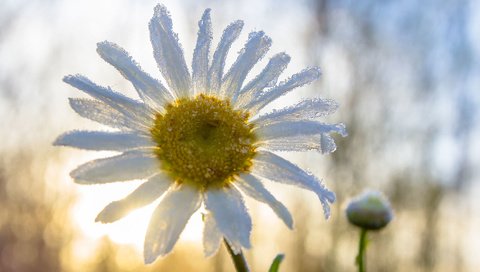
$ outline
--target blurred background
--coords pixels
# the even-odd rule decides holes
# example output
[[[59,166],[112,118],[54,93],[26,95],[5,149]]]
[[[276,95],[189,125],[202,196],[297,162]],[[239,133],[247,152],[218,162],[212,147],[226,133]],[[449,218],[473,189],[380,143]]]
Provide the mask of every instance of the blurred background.
[[[477,271],[480,266],[480,218],[478,214],[480,189],[480,135],[479,117],[480,95],[480,2],[474,0],[414,1],[285,0],[243,1],[170,0],[163,2],[169,9],[189,64],[195,42],[198,21],[205,8],[211,7],[215,45],[226,25],[237,18],[245,21],[244,31],[231,50],[227,65],[232,64],[251,30],[264,30],[274,41],[268,56],[255,67],[250,77],[260,71],[272,54],[285,51],[293,58],[282,79],[308,66],[321,66],[323,74],[319,81],[278,100],[279,107],[306,96],[317,96],[334,99],[342,106],[328,121],[346,123],[349,133],[347,138],[336,137],[338,148],[335,153],[323,156],[313,152],[280,154],[323,178],[329,188],[336,192],[338,200],[332,207],[332,216],[328,221],[324,219],[320,204],[313,194],[296,188],[266,184],[291,211],[295,220],[295,231],[289,231],[266,205],[247,200],[254,224],[252,249],[245,254],[253,271],[266,271],[272,259],[279,252],[287,254],[280,271],[354,271],[358,231],[347,223],[344,212],[347,201],[366,188],[380,189],[391,199],[396,215],[394,221],[383,231],[371,234],[368,252],[368,271]],[[82,97],[81,93],[61,82],[63,75],[81,73],[102,84],[134,96],[133,88],[111,67],[100,59],[95,52],[96,42],[108,40],[123,46],[149,73],[159,76],[152,54],[147,25],[157,1],[111,0],[104,1],[2,0],[0,4],[0,217],[0,271],[232,271],[233,267],[224,247],[212,258],[203,258],[201,242],[202,224],[199,214],[192,218],[173,253],[149,266],[143,265],[142,244],[150,213],[155,203],[113,224],[103,225],[94,222],[97,213],[107,204],[128,194],[139,183],[87,186],[75,185],[68,174],[76,165],[105,154],[50,146],[56,136],[70,129],[105,129],[99,125],[81,118],[69,108],[67,97]]]

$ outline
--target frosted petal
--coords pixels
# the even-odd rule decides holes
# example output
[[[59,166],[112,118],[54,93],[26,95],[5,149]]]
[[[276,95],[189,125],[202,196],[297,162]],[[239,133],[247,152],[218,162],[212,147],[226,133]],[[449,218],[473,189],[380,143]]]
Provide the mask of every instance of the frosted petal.
[[[189,219],[194,212],[200,207],[201,201],[201,196],[200,192],[191,186],[185,185],[181,185],[169,191],[162,200],[154,212],[148,227],[145,239],[144,248],[144,253],[145,263],[152,263],[157,257],[166,255],[172,250]]]
[[[237,58],[237,59],[223,79],[221,87],[221,93],[226,97],[231,97],[235,100],[248,73],[255,64],[264,56],[271,46],[272,40],[262,31],[258,32],[254,32],[250,33],[249,38],[247,42]]]
[[[251,218],[248,213],[240,193],[234,187],[227,188],[223,188],[207,190],[205,194],[205,204],[207,209],[211,212],[215,219],[218,228],[226,238],[235,252],[239,252],[241,247],[250,248],[250,234],[252,226]]]
[[[68,146],[81,149],[92,150],[126,151],[126,150],[144,147],[153,147],[155,144],[147,137],[138,135],[137,133],[125,132],[113,132],[91,131],[71,131],[61,135],[55,140],[54,145],[59,146]]]
[[[290,56],[284,53],[279,53],[272,57],[269,61],[267,65],[260,74],[242,88],[237,99],[236,104],[240,108],[249,103],[254,98],[261,94],[264,89],[268,87],[273,87],[277,82],[278,78],[287,66],[290,60]]]
[[[74,170],[70,174],[76,183],[85,184],[97,184],[146,178],[154,174],[159,171],[159,161],[151,151],[128,151],[120,155],[107,158],[94,160],[79,166]]]
[[[192,65],[192,74],[193,86],[195,93],[205,93],[208,87],[208,75],[209,53],[212,37],[212,27],[210,15],[210,9],[206,9],[201,19],[198,24],[199,28],[196,47],[194,51]]]
[[[330,217],[330,212],[329,203],[333,203],[335,200],[335,194],[327,189],[322,182],[313,175],[304,171],[297,166],[290,162],[270,152],[264,151],[259,151],[253,162],[254,166],[253,173],[254,174],[272,181],[293,185],[315,192],[322,204],[326,218]]]
[[[244,24],[243,21],[238,20],[230,24],[224,31],[220,41],[215,52],[213,56],[212,63],[209,69],[208,76],[208,93],[215,94],[219,93],[224,70],[226,56],[232,44],[239,36]]]
[[[328,134],[321,134],[321,150],[322,154],[326,154],[331,153],[335,151],[337,147],[333,138]]]
[[[291,229],[293,228],[293,220],[291,215],[287,208],[272,195],[263,185],[260,180],[253,176],[249,174],[245,174],[240,176],[239,180],[235,183],[244,193],[258,201],[268,204],[281,220]]]
[[[179,97],[189,97],[192,91],[190,75],[186,64],[182,48],[178,40],[177,34],[173,32],[173,27],[171,18],[169,13],[165,6],[160,4],[155,7],[153,16],[149,24],[151,42],[154,50],[154,56],[157,62],[159,69],[172,91]]]
[[[314,134],[312,135],[302,135],[291,137],[275,138],[265,141],[261,143],[261,147],[267,150],[274,151],[302,151],[315,150],[319,151],[323,154],[331,153],[335,151],[336,147],[335,143],[332,137],[327,134]]]
[[[239,241],[233,241],[227,240],[229,239],[225,237],[225,240],[228,244],[230,248],[234,254],[238,254],[242,253],[242,246]]]
[[[279,138],[271,139],[261,143],[261,148],[271,151],[302,151],[314,150],[321,151],[321,135],[309,135],[307,136],[287,137],[283,138]]]
[[[338,104],[334,100],[314,98],[315,99],[308,99],[304,100],[293,106],[289,107],[279,110],[275,110],[270,113],[262,115],[257,119],[255,121],[256,124],[261,127],[270,124],[278,122],[287,121],[298,121],[310,119],[314,119],[328,115],[334,112],[338,109]]]
[[[204,253],[206,257],[209,257],[215,254],[218,250],[220,246],[222,238],[221,232],[220,232],[214,219],[211,213],[207,213],[204,217],[204,226],[203,239]]]
[[[167,175],[162,173],[160,173],[148,179],[149,180],[142,184],[130,194],[126,197],[120,200],[115,201],[106,206],[98,215],[95,220],[96,222],[107,223],[111,223],[120,219],[127,215],[132,211],[147,205],[151,203],[163,195],[163,194],[169,187],[172,183]]]
[[[277,138],[291,137],[311,135],[317,135],[335,132],[345,137],[347,134],[344,123],[332,124],[327,124],[314,121],[286,121],[270,124],[256,129],[255,132],[259,137],[261,141],[265,141]]]
[[[264,92],[256,97],[249,103],[244,107],[254,115],[260,111],[264,107],[271,102],[280,97],[284,95],[295,88],[308,84],[318,79],[321,74],[319,68],[312,68],[303,70],[299,73],[295,74],[285,81],[265,92]]]
[[[71,75],[64,77],[63,81],[74,87],[103,102],[118,111],[131,120],[140,124],[146,127],[149,127],[152,121],[152,113],[150,108],[143,103],[136,101],[121,94],[113,91],[109,88],[105,88],[97,85],[82,75]]]
[[[117,45],[107,41],[97,43],[97,52],[104,60],[116,68],[122,75],[125,78],[131,82],[144,102],[156,109],[161,110],[165,104],[170,102],[174,99],[170,92],[158,81],[142,70],[138,63],[133,60],[131,56],[124,49]]]
[[[105,125],[123,130],[145,130],[143,126],[139,123],[135,122],[123,114],[104,103],[96,100],[79,98],[69,98],[70,105],[74,111],[83,117],[99,123]]]

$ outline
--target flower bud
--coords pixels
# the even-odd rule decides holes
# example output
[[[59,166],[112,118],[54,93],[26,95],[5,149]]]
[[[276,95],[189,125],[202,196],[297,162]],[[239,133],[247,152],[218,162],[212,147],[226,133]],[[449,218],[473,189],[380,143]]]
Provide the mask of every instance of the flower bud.
[[[348,205],[346,212],[347,217],[350,223],[364,229],[371,230],[379,230],[386,226],[393,218],[393,211],[387,199],[379,191],[367,191],[362,194],[351,201]]]

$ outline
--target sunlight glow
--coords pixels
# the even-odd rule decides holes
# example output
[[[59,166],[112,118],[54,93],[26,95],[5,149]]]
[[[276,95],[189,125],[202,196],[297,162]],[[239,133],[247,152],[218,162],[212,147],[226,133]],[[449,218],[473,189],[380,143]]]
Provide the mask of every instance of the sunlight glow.
[[[73,209],[72,216],[76,225],[83,235],[88,239],[99,242],[102,236],[106,236],[115,243],[133,245],[139,252],[143,252],[143,244],[145,235],[151,215],[159,202],[158,200],[151,204],[143,208],[134,211],[127,216],[116,222],[109,224],[102,224],[95,221],[97,214],[110,202],[123,198],[136,188],[140,184],[137,182],[131,182],[127,183],[120,183],[101,185],[101,189],[96,186],[85,187],[83,186],[78,188],[78,200]],[[201,212],[196,212],[187,225],[180,238],[180,242],[186,240],[200,243],[202,239],[203,223],[201,217]]]

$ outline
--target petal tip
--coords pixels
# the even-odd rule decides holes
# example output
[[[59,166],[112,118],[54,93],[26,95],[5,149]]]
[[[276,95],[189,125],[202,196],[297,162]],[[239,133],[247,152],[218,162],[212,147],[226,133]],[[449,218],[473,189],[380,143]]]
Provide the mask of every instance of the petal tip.
[[[291,56],[289,55],[285,52],[280,52],[282,53],[278,53],[278,58],[284,62],[289,62],[291,60]]]
[[[347,137],[348,135],[347,128],[346,130],[346,125],[343,123],[338,123],[334,125],[336,129],[332,130],[343,137]]]
[[[84,179],[83,174],[78,168],[69,173],[70,177],[72,178],[75,183],[80,184],[89,184],[89,182],[88,181]]]
[[[156,260],[158,256],[156,257],[152,255],[148,254],[145,254],[144,257],[144,263],[147,264],[151,264]]]
[[[294,228],[294,222],[292,217],[291,217],[286,221],[285,222],[286,226],[291,230],[295,229]]]
[[[52,142],[53,147],[54,146],[63,146],[65,145],[64,138],[64,134],[63,134],[59,136]]]
[[[313,67],[311,70],[314,77],[319,78],[322,74],[322,72],[320,68],[318,67]]]
[[[118,211],[120,210],[120,206],[119,208],[117,202],[113,202],[108,205],[99,213],[95,219],[95,222],[98,222],[104,224],[112,223],[121,218],[122,216]],[[114,212],[117,211],[117,213]]]
[[[242,30],[244,26],[244,21],[242,20],[236,20],[228,25],[224,32],[225,34],[225,31],[231,31],[234,33],[233,37],[238,37],[238,36]]]
[[[327,191],[326,196],[327,200],[332,204],[335,203],[336,199],[336,195],[335,193],[331,191]]]
[[[78,179],[78,173],[77,169],[74,170],[69,173],[69,174],[71,178],[75,180],[77,177]]]
[[[104,223],[109,223],[111,222],[107,222],[104,217],[102,213],[102,212],[98,214],[94,221],[94,222],[99,223],[106,224]]]
[[[73,75],[67,75],[63,77],[62,80],[64,82],[68,84],[71,82],[74,77]]]
[[[231,24],[235,25],[239,26],[237,27],[243,28],[244,24],[244,21],[242,20],[237,20],[235,21]]]
[[[158,3],[160,4],[158,4],[154,7],[154,11],[157,16],[157,14],[161,15],[168,14],[168,11],[165,5]]]
[[[106,40],[98,42],[97,43],[97,52],[98,50],[98,49],[112,44],[112,43]]]
[[[99,42],[95,45],[97,46],[96,51],[104,60],[106,56],[106,51],[109,49],[118,47],[113,43],[106,40],[104,41]]]
[[[116,220],[107,220],[109,219],[104,216],[105,215],[99,214],[95,219],[95,223],[108,224],[112,223]]]
[[[213,257],[218,251],[218,247],[216,250],[205,250],[204,248],[204,256],[207,258]]]
[[[78,98],[73,98],[69,97],[68,100],[69,100],[69,104],[72,108],[73,106],[71,105],[75,105],[77,102],[75,101],[78,101]]]
[[[80,74],[77,74],[73,75],[68,75],[64,76],[62,80],[66,83],[72,86],[77,88],[78,84],[87,83],[91,83],[91,81],[89,80],[84,76]]]

